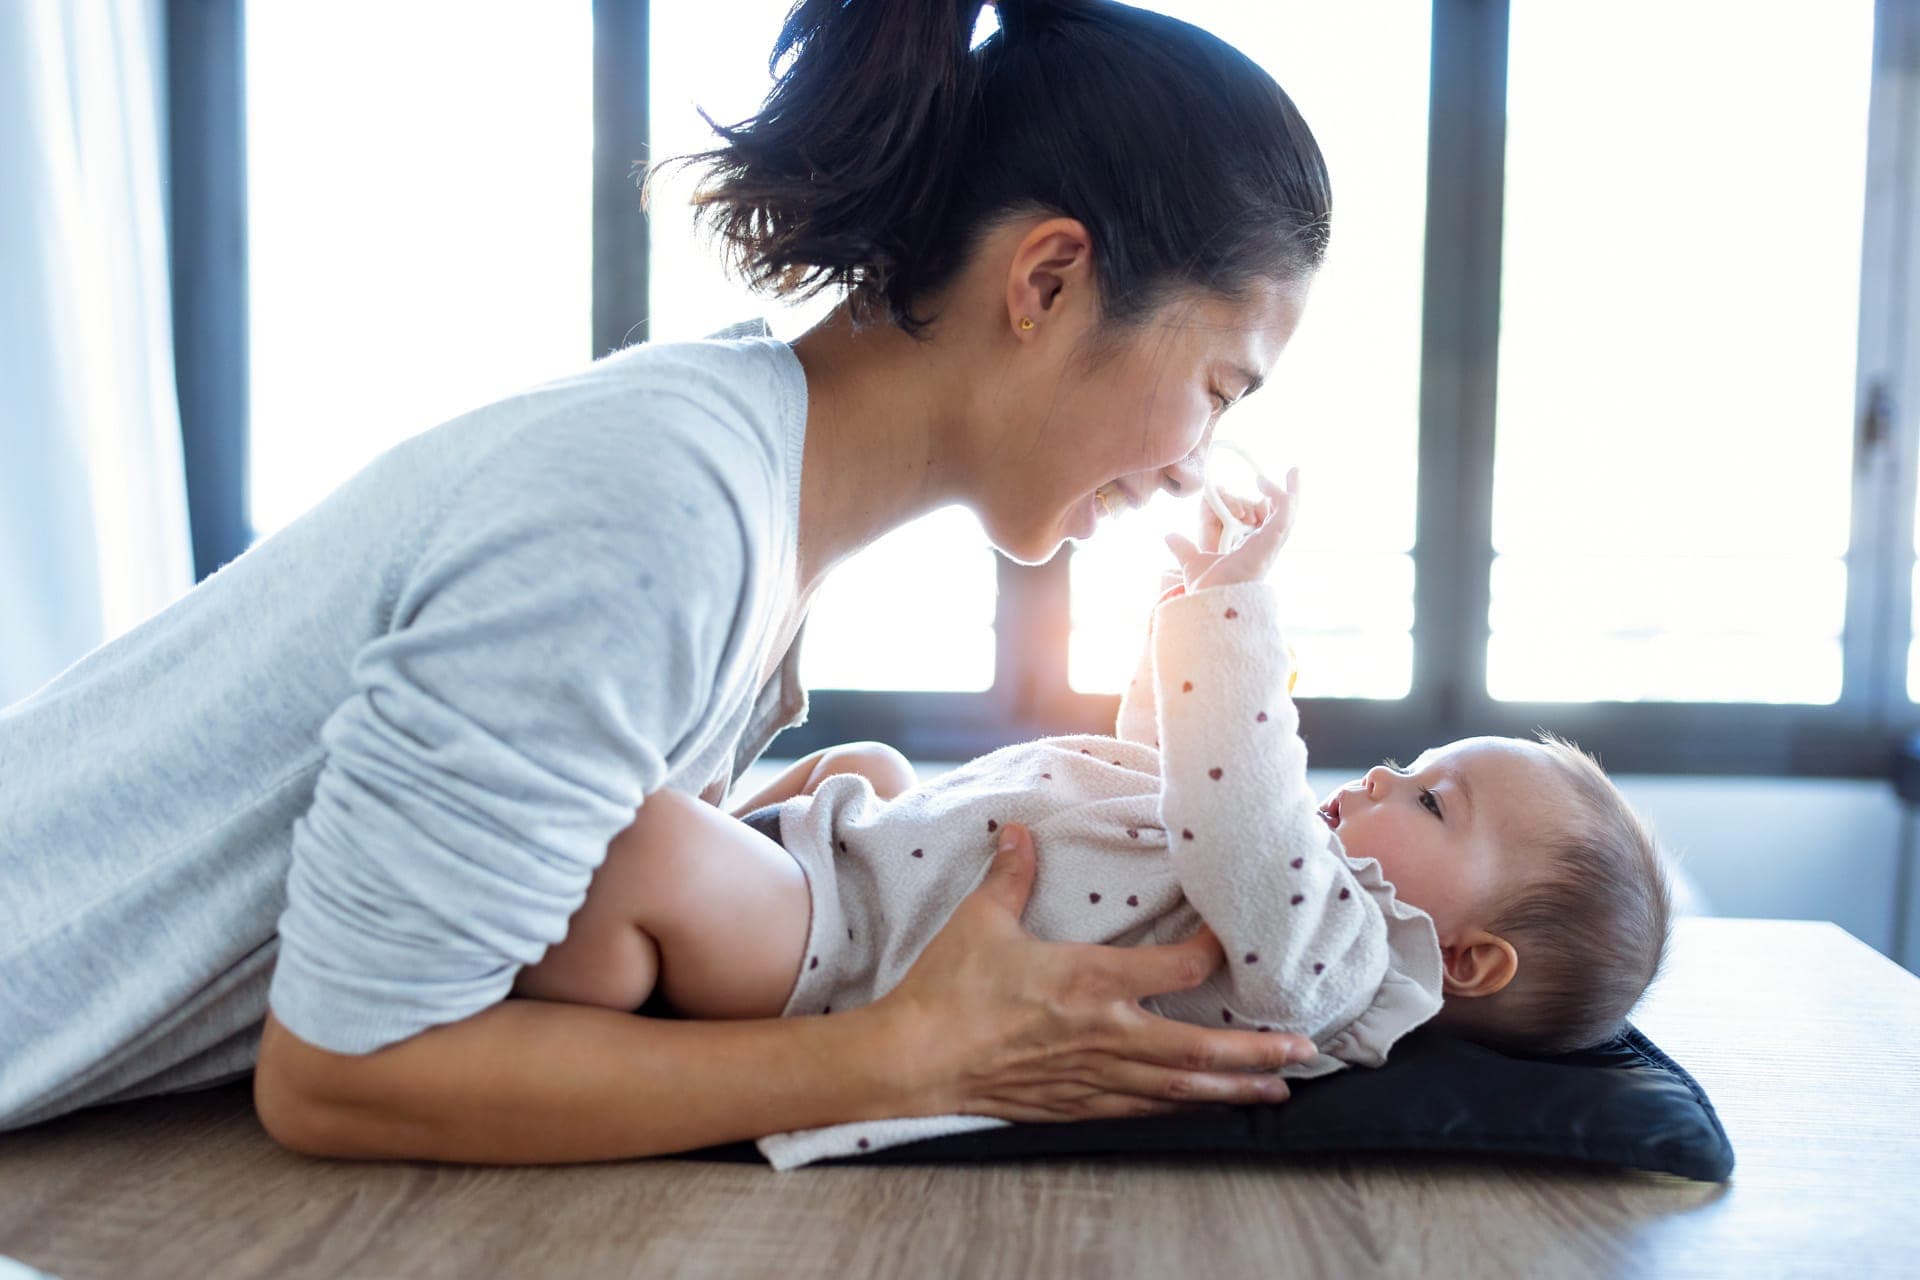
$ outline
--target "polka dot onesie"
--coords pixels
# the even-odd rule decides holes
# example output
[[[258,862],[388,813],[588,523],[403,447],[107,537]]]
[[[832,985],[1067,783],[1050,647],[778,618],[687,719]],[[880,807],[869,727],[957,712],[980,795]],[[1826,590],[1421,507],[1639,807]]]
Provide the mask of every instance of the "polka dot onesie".
[[[1242,583],[1166,598],[1157,606],[1139,671],[1123,697],[1115,736],[1058,736],[1002,748],[883,803],[862,776],[838,775],[780,808],[781,840],[807,873],[813,903],[808,945],[785,1015],[821,1014],[869,1003],[892,989],[990,866],[1000,823],[1023,822],[1033,831],[1038,875],[1022,923],[1040,939],[1138,945],[1184,940],[1205,920],[1222,940],[1228,962],[1199,987],[1142,1001],[1152,1012],[1202,1025],[1299,1032],[1315,1040],[1318,1057],[1279,1070],[1289,1078],[1312,1078],[1352,1065],[1379,1066],[1393,1043],[1440,1011],[1442,958],[1432,917],[1397,898],[1376,860],[1349,858],[1323,820],[1309,787],[1273,590],[1266,583]],[[1005,1122],[989,1117],[954,1115],[859,1122],[770,1135],[757,1144],[777,1169]]]

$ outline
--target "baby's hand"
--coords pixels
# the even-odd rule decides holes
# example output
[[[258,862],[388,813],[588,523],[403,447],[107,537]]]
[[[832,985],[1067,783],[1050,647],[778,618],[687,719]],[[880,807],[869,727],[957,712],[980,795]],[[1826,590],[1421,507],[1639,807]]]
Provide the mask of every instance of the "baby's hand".
[[[1257,480],[1265,498],[1261,520],[1239,544],[1224,554],[1219,552],[1220,522],[1209,510],[1202,518],[1202,539],[1215,549],[1205,551],[1177,533],[1167,535],[1166,541],[1179,563],[1189,592],[1211,587],[1264,579],[1271,569],[1290,532],[1298,504],[1298,468],[1288,471],[1284,490],[1262,475]],[[1249,514],[1257,514],[1249,504]]]
[[[1246,529],[1258,526],[1265,518],[1272,504],[1267,498],[1255,501],[1222,491],[1217,496],[1228,509],[1230,516]],[[1199,549],[1208,553],[1220,553],[1225,535],[1225,528],[1221,516],[1212,503],[1204,498],[1201,503]]]

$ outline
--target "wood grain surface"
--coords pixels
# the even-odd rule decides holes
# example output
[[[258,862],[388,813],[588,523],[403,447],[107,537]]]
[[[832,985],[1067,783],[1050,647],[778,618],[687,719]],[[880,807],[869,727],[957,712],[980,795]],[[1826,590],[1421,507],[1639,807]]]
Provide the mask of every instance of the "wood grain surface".
[[[1920,1276],[1920,981],[1829,923],[1682,918],[1669,968],[1634,1021],[1704,1084],[1731,1136],[1738,1168],[1727,1186],[1543,1160],[1377,1156],[1270,1160],[1073,1158],[997,1165],[812,1169],[779,1174],[757,1166],[666,1159],[538,1169],[318,1161],[276,1148],[254,1120],[244,1085],[103,1108],[0,1137],[0,1253],[60,1277],[449,1276],[1143,1276],[1166,1280],[1250,1276]]]

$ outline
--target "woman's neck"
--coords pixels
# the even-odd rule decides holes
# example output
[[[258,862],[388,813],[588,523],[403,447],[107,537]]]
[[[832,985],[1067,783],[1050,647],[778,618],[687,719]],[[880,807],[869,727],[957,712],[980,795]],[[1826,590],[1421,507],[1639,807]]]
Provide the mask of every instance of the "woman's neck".
[[[955,386],[951,371],[957,363],[935,338],[921,342],[881,319],[854,330],[844,304],[791,344],[805,372],[808,393],[801,496],[798,601],[803,606],[830,569],[889,531],[966,496],[964,460],[954,455],[953,442],[965,437],[966,388]]]

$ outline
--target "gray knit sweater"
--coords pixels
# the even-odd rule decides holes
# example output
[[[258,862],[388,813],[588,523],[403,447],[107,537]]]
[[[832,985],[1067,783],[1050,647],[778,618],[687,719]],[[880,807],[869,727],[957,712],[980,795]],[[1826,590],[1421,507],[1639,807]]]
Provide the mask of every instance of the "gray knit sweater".
[[[718,799],[778,730],[805,717],[793,643],[767,687],[756,686],[793,588],[806,397],[804,371],[784,342],[743,339],[629,348],[552,382],[460,416],[389,450],[293,524],[258,544],[155,617],[91,654],[0,717],[0,1130],[87,1105],[220,1082],[252,1068],[267,1006],[300,1038],[332,1051],[359,1054],[472,1015],[506,997],[515,973],[561,939],[613,837],[662,786]]]

